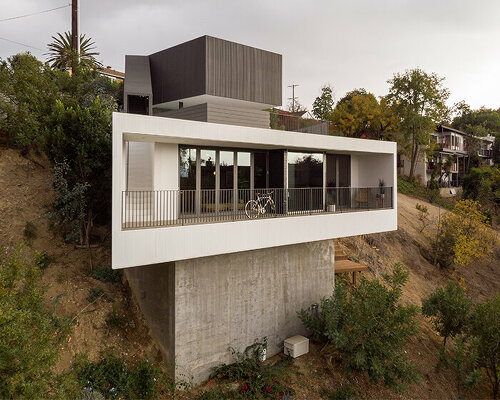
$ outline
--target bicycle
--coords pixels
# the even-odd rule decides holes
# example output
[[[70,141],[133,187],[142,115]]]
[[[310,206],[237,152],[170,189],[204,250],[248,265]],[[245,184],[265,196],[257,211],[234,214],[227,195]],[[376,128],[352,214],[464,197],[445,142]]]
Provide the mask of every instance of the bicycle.
[[[271,211],[276,212],[275,204],[271,196],[272,196],[273,192],[268,193],[264,194],[257,193],[257,200],[250,200],[246,203],[245,208],[245,213],[249,219],[254,219],[268,212],[268,205]]]

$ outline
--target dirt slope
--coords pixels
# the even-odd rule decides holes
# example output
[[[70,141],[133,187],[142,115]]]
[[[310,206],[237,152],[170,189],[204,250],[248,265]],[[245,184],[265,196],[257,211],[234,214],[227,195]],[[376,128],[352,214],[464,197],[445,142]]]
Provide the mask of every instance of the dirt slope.
[[[18,151],[0,147],[0,246],[15,246],[23,241],[23,229],[29,220],[37,227],[37,236],[27,248],[28,252],[45,251],[55,260],[44,273],[44,281],[47,286],[46,306],[55,307],[57,315],[76,317],[77,323],[56,369],[61,370],[69,367],[71,359],[76,352],[86,351],[95,359],[101,351],[110,346],[131,356],[145,355],[158,357],[158,351],[150,339],[139,312],[130,301],[129,292],[123,284],[104,283],[88,277],[88,254],[86,250],[77,250],[51,231],[46,215],[54,195],[49,185],[50,173],[47,161],[40,157],[32,156],[36,163],[19,155]],[[418,211],[414,208],[417,202],[427,206],[433,222],[437,221],[443,210],[415,199],[398,194],[398,230],[394,232],[342,239],[340,243],[347,253],[358,256],[361,262],[369,266],[366,277],[380,277],[382,273],[390,271],[395,262],[402,262],[410,272],[409,281],[404,291],[404,300],[420,305],[421,299],[449,279],[465,278],[468,292],[475,301],[494,295],[500,288],[500,246],[487,259],[459,271],[443,271],[430,264],[424,257],[427,240],[419,231]],[[420,317],[421,329],[419,335],[409,344],[408,355],[417,365],[422,378],[421,383],[413,385],[405,393],[399,394],[379,384],[372,384],[364,374],[354,374],[352,378],[358,399],[456,399],[458,395],[453,374],[446,370],[436,371],[437,355],[441,340],[426,320]],[[326,362],[318,346],[312,344],[310,354],[295,360],[295,366],[299,373],[290,377],[290,383],[297,391],[296,399],[320,399],[319,392],[323,387],[334,391],[347,382],[338,364]],[[93,251],[94,265],[110,265],[109,244]],[[91,288],[101,288],[113,302],[101,300],[91,306],[86,299]],[[122,329],[112,328],[105,322],[113,309],[128,322]],[[484,384],[467,397],[476,398],[489,398],[489,387]],[[177,398],[191,398],[190,392],[177,395]]]
[[[60,236],[49,230],[49,220],[46,215],[54,197],[50,184],[50,166],[45,158],[29,155],[34,162],[21,156],[17,150],[0,148],[0,246],[16,246],[23,242],[23,232],[27,222],[32,222],[36,228],[36,238],[28,245],[24,245],[28,254],[32,254],[35,250],[44,251],[54,260],[44,273],[43,280],[47,287],[46,304],[61,316],[76,318],[76,324],[66,347],[62,351],[62,357],[57,367],[59,371],[68,368],[75,353],[85,351],[94,359],[106,348],[113,347],[123,353],[127,352],[131,357],[144,354],[157,356],[157,352],[147,333],[147,329],[141,320],[140,314],[130,302],[128,290],[120,283],[103,283],[88,276],[89,255],[87,250],[78,250],[72,245],[64,243]],[[94,265],[110,265],[110,247],[105,245],[93,251]],[[105,321],[114,309],[117,314],[127,321],[123,329],[112,328]],[[87,300],[91,288],[102,288],[109,300],[100,299],[91,305]]]

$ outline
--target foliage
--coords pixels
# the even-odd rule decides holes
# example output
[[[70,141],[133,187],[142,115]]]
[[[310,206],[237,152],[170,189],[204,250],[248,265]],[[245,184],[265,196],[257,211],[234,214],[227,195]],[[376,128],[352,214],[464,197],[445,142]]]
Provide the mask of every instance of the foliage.
[[[421,204],[417,203],[415,207],[418,210],[419,214],[418,218],[421,225],[419,232],[422,233],[425,229],[430,221],[429,219],[428,208],[425,206]]]
[[[404,389],[406,383],[415,382],[418,378],[415,366],[409,362],[405,354],[406,339],[416,334],[418,326],[414,318],[417,313],[417,307],[413,305],[403,305],[399,304],[403,286],[408,279],[408,272],[402,269],[401,264],[395,264],[393,274],[384,276],[385,285],[376,280],[361,279],[360,284],[348,292],[343,284],[337,281],[332,297],[322,299],[318,319],[305,310],[299,311],[299,317],[307,328],[311,330],[317,339],[330,341],[339,353],[346,370],[366,371],[374,382],[383,379],[385,385],[394,386],[400,390]]]
[[[477,353],[478,365],[486,370],[486,374],[492,386],[492,390],[494,399],[498,398],[500,379],[500,295],[498,292],[493,299],[488,299],[485,303],[477,304],[471,316],[470,335],[477,338]]]
[[[467,325],[472,302],[468,299],[462,286],[456,284],[450,281],[444,288],[438,288],[425,299],[422,302],[422,313],[426,316],[431,318],[434,326],[437,331],[444,339],[443,346],[445,346],[448,337],[453,337],[463,332]]]
[[[83,229],[85,223],[87,195],[89,184],[77,182],[71,186],[66,177],[70,171],[70,167],[64,159],[62,162],[56,162],[53,169],[52,185],[56,194],[56,199],[53,205],[53,209],[47,215],[54,221],[55,225],[69,224],[71,228],[65,239],[69,241],[76,241],[83,242]]]
[[[72,49],[72,39],[71,34],[69,31],[62,34],[57,32],[57,36],[52,36],[53,41],[47,45],[49,51],[48,55],[49,57],[48,61],[53,69],[64,69],[71,68],[75,69],[77,65],[81,68],[88,69],[94,69],[102,65],[95,58],[99,53],[94,51],[95,45],[91,38],[86,38],[84,33],[79,36],[80,46],[80,53]]]
[[[482,107],[476,110],[472,110],[468,105],[463,102],[461,102],[455,105],[456,115],[452,123],[452,127],[459,130],[478,136],[483,136],[500,134],[500,111]]]
[[[21,147],[25,151],[40,144],[47,129],[47,124],[58,96],[58,91],[55,82],[55,73],[29,53],[13,55],[5,61],[0,59],[0,116],[0,132],[5,132],[10,142]]]
[[[23,236],[25,240],[29,243],[34,239],[37,237],[37,229],[35,225],[31,222],[30,221],[26,222],[25,227],[23,231]]]
[[[73,213],[75,227],[79,227],[80,242],[88,243],[91,228],[95,218],[99,217],[102,222],[106,222],[110,219],[111,196],[111,110],[101,103],[98,96],[87,109],[76,104],[76,107],[66,106],[58,100],[52,120],[54,128],[47,136],[46,152],[53,163],[65,163],[67,166],[64,171],[68,186],[78,194],[77,201],[71,196],[70,208],[74,211],[76,204],[78,212]],[[69,203],[63,201],[64,207]]]
[[[464,176],[463,189],[463,197],[470,199],[475,200],[480,202],[484,211],[494,215],[496,209],[500,204],[500,168],[496,167],[482,167],[480,168],[471,168],[468,174]]]
[[[262,341],[257,341],[252,345],[247,347],[243,353],[237,351],[231,348],[229,349],[235,361],[233,364],[222,364],[214,369],[207,384],[210,388],[199,396],[198,399],[221,399],[225,398],[230,399],[240,398],[263,399],[270,399],[281,398],[285,395],[294,395],[293,389],[286,387],[282,381],[282,377],[290,364],[291,358],[283,358],[272,364],[266,363],[261,363],[267,348],[267,341],[265,337]],[[238,389],[227,386],[220,385],[229,382],[238,383]],[[216,386],[216,382],[221,384]]]
[[[82,355],[78,355],[73,362],[73,369],[79,382],[83,386],[85,391],[98,391],[107,399],[121,398],[128,399],[152,399],[157,398],[159,382],[167,378],[158,366],[148,360],[140,359],[136,361],[129,359],[122,358],[111,352],[108,352],[101,357],[99,361],[95,362],[91,362],[88,358]]]
[[[334,105],[333,93],[333,89],[330,85],[326,85],[321,88],[321,93],[314,101],[312,107],[312,112],[314,116],[318,119],[325,121],[330,120]]]
[[[398,176],[398,192],[407,195],[426,201],[437,204],[440,206],[449,210],[453,209],[453,204],[447,200],[442,198],[439,193],[439,189],[433,189],[429,187],[423,186],[418,184],[416,180],[412,180],[410,181],[401,176]]]
[[[387,101],[399,119],[402,134],[397,136],[397,140],[410,160],[410,171],[409,175],[410,181],[414,176],[415,166],[423,151],[432,153],[433,149],[430,145],[430,133],[434,131],[436,125],[447,118],[448,110],[445,103],[449,96],[449,90],[443,87],[443,79],[434,73],[429,74],[418,68],[395,74],[388,82],[391,86],[387,97]]]
[[[364,137],[375,139],[387,138],[389,134],[397,128],[398,122],[395,116],[387,103],[386,99],[382,98],[379,102],[374,95],[365,91],[365,89],[357,89],[348,93],[340,100],[331,114],[331,118],[334,129],[344,136],[357,137],[357,138]]]
[[[464,390],[469,389],[477,385],[482,380],[482,375],[477,363],[478,359],[478,343],[477,338],[469,336],[465,334],[459,334],[453,342],[453,347],[454,351],[450,360],[450,363],[455,372],[457,381],[457,390],[460,396]]]
[[[354,397],[355,393],[354,389],[349,385],[345,385],[345,386],[339,389],[332,393],[327,394],[324,398],[327,400],[348,400]]]
[[[481,211],[479,202],[467,199],[457,202],[452,212],[446,213],[441,220],[433,245],[433,249],[436,255],[436,261],[443,267],[447,267],[451,265],[451,261],[461,266],[465,266],[470,265],[473,261],[483,257],[489,252],[494,244],[495,238],[493,233],[487,224],[487,218]]]
[[[53,259],[44,251],[38,252],[40,251],[35,251],[34,260],[35,265],[39,267],[42,270],[44,270],[52,263]]]
[[[44,292],[41,282],[41,271],[34,261],[27,258],[21,247],[9,253],[0,248],[0,377],[0,398],[47,398],[53,391],[54,376],[52,369],[59,356],[59,349],[64,343],[70,329],[70,322],[58,318],[44,307]]]
[[[114,328],[123,328],[127,323],[127,319],[124,317],[119,315],[116,311],[114,305],[112,311],[108,316],[106,320],[106,323],[109,327]]]
[[[117,283],[121,282],[122,276],[122,270],[114,270],[109,266],[100,266],[93,269],[89,272],[89,276],[97,280],[104,282],[108,282]]]

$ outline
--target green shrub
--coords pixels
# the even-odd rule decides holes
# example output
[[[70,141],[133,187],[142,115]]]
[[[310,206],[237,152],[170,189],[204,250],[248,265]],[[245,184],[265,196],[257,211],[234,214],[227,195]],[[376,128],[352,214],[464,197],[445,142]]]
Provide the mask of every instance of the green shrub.
[[[415,179],[413,181],[409,181],[402,176],[398,176],[398,192],[407,195],[432,203],[434,203],[440,206],[449,210],[453,209],[453,202],[440,196],[439,188],[432,188],[420,185],[418,183]]]
[[[324,396],[323,397],[327,400],[348,400],[354,397],[355,393],[354,389],[349,385],[345,385],[345,386],[331,393],[328,393]]]
[[[292,396],[295,394],[293,389],[286,386],[281,379],[291,362],[291,358],[283,358],[272,364],[261,362],[267,348],[267,339],[265,338],[261,341],[257,341],[252,345],[247,347],[243,353],[230,348],[231,353],[236,362],[229,364],[222,364],[214,369],[207,384],[211,389],[202,393],[198,399],[210,399],[214,398],[221,399],[227,398],[228,399],[245,398],[254,399],[270,399],[283,398],[283,396]],[[226,383],[229,382],[238,383],[238,389],[234,389],[229,386],[216,385],[216,383]]]
[[[35,225],[31,222],[29,220],[27,223],[26,221],[25,227],[23,233],[24,239],[29,243],[34,239],[37,237],[37,229]]]
[[[447,338],[460,334],[465,330],[468,322],[469,314],[471,307],[471,302],[465,294],[465,290],[460,286],[451,281],[443,288],[438,288],[425,299],[422,301],[422,313],[426,316],[431,318],[434,326],[437,331],[443,338],[443,346],[445,346]]]
[[[35,264],[41,269],[43,270],[47,268],[53,261],[52,257],[51,257],[44,251],[40,252],[36,251],[35,253],[34,260]]]
[[[492,386],[492,392],[494,400],[498,398],[500,379],[500,293],[497,293],[493,299],[489,299],[484,303],[476,305],[471,315],[470,332],[471,336],[476,337],[477,341],[478,365],[485,370],[487,376]]]
[[[112,311],[109,315],[106,320],[106,323],[109,327],[114,328],[122,328],[127,324],[127,320],[125,317],[118,315],[115,309],[115,307],[114,306]]]
[[[453,343],[453,352],[451,357],[450,364],[455,372],[457,384],[457,390],[461,398],[465,390],[469,389],[477,385],[482,380],[482,375],[477,363],[478,359],[478,343],[477,338],[468,336],[464,334],[458,334]]]
[[[114,270],[108,266],[100,266],[93,269],[89,272],[89,276],[97,280],[104,282],[109,282],[116,283],[121,282],[122,274],[122,270]]]
[[[115,354],[109,352],[96,362],[91,362],[87,357],[80,355],[76,357],[73,363],[74,372],[85,391],[97,391],[103,395],[106,399],[118,398],[135,399],[150,399],[157,398],[158,388],[159,382],[167,378],[158,366],[146,360],[141,359],[137,361],[133,361],[128,358],[119,357]]]
[[[405,354],[406,339],[416,334],[418,327],[414,318],[419,310],[416,306],[399,304],[403,286],[407,280],[408,274],[400,265],[396,264],[392,275],[384,275],[385,286],[377,280],[364,279],[349,292],[341,282],[336,281],[334,293],[330,298],[322,299],[318,319],[306,310],[299,311],[299,316],[306,327],[311,330],[316,338],[330,341],[339,353],[346,370],[366,371],[372,380],[376,382],[382,379],[386,385],[395,387],[399,390],[404,390],[405,384],[417,381],[418,375],[414,365],[409,362]]]
[[[53,388],[55,377],[53,371],[53,367],[59,357],[59,351],[65,340],[70,330],[70,323],[66,320],[60,319],[44,307],[44,291],[41,282],[41,270],[32,259],[27,259],[21,248],[9,253],[0,248],[0,392],[0,398],[48,398],[57,388]]]

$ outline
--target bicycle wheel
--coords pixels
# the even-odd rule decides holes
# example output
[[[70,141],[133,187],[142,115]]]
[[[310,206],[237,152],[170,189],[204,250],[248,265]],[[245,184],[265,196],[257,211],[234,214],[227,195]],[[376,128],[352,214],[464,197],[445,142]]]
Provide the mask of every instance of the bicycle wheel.
[[[258,202],[254,200],[251,200],[246,203],[245,208],[245,212],[248,218],[253,219],[257,218],[259,214],[259,206]]]

